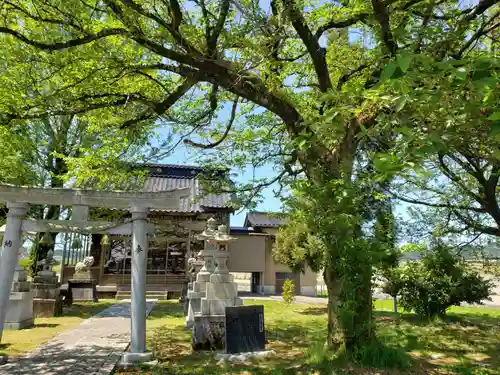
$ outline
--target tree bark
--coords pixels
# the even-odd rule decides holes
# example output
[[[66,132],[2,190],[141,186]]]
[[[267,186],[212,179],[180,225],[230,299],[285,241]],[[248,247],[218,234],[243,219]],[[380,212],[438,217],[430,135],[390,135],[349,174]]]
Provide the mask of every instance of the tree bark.
[[[338,350],[343,347],[349,355],[356,355],[362,346],[369,344],[375,340],[375,333],[373,329],[371,278],[372,273],[371,264],[364,262],[356,265],[356,271],[341,276],[335,273],[334,267],[326,267],[324,273],[324,279],[328,292],[328,330],[326,344],[329,349]]]

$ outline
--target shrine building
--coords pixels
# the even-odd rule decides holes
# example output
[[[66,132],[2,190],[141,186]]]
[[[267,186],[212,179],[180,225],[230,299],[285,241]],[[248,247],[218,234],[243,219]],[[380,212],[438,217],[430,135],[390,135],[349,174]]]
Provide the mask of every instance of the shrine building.
[[[146,274],[146,290],[148,297],[163,298],[173,298],[180,294],[183,286],[189,279],[187,259],[201,251],[203,242],[196,240],[196,235],[202,232],[208,218],[213,217],[221,224],[223,223],[230,227],[230,216],[235,210],[235,199],[230,193],[212,194],[204,194],[201,179],[206,177],[206,173],[201,167],[164,164],[147,164],[149,172],[144,185],[143,192],[160,192],[175,189],[185,189],[189,192],[181,201],[177,209],[171,210],[149,209],[148,221],[158,229],[149,235],[149,245]],[[284,280],[288,278],[295,280],[297,294],[316,295],[316,274],[309,270],[302,274],[296,274],[283,265],[274,262],[271,252],[276,232],[285,220],[273,218],[271,214],[251,212],[246,217],[244,227],[231,227],[230,234],[238,239],[229,245],[230,256],[228,266],[230,272],[251,274],[250,289],[253,293],[266,294],[281,294]],[[73,276],[75,265],[86,256],[93,255],[95,262],[91,269],[92,275],[97,281],[97,291],[99,295],[114,298],[130,298],[131,272],[131,236],[114,234],[108,236],[103,244],[103,234],[61,233],[58,237],[59,248],[62,252],[61,279],[63,285]]]

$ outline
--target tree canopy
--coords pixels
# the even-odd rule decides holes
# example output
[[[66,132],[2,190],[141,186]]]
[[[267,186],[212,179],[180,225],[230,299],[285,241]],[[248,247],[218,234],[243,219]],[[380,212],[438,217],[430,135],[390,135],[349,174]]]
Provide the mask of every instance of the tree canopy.
[[[299,0],[271,0],[269,4],[252,0],[52,0],[4,0],[1,5],[0,40],[11,58],[1,71],[0,111],[2,124],[9,127],[26,120],[49,116],[86,114],[94,117],[93,125],[100,129],[138,131],[154,123],[171,125],[179,141],[205,151],[202,158],[211,165],[258,166],[265,164],[275,165],[276,174],[241,189],[250,193],[275,181],[294,186],[298,199],[291,204],[312,233],[322,242],[321,262],[329,292],[328,342],[332,347],[344,344],[350,351],[373,339],[370,290],[373,265],[383,247],[377,246],[382,232],[391,243],[391,218],[387,195],[389,184],[430,156],[455,148],[470,129],[498,127],[498,63],[494,58],[499,12],[496,0],[482,0],[476,3],[426,0],[364,0],[314,2]],[[20,74],[20,67],[37,63],[32,75]]]

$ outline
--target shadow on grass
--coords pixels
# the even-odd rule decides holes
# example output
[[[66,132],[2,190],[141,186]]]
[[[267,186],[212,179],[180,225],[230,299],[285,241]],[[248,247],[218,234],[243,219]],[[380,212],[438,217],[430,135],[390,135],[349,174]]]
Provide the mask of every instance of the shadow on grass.
[[[479,313],[452,313],[441,319],[432,320],[422,319],[414,314],[401,314],[397,316],[393,313],[386,314],[382,313],[377,314],[377,325],[378,337],[390,346],[399,347],[431,365],[459,374],[490,374],[489,368],[493,369],[500,367],[500,345],[498,345],[498,338],[500,334],[500,319],[485,314]]]
[[[59,326],[59,324],[51,323],[39,323],[41,324],[36,324],[35,323],[34,328],[54,328]]]
[[[85,319],[87,319],[95,315],[101,311],[117,303],[111,300],[106,301],[98,302],[77,302],[73,303],[71,307],[64,307],[62,317],[79,317]]]
[[[184,318],[184,308],[183,304],[176,301],[158,301],[155,305],[149,316],[149,319],[161,319],[167,317]]]
[[[326,315],[327,313],[327,307],[309,307],[298,312],[299,314],[306,315]]]
[[[217,363],[214,352],[192,352],[191,347],[191,332],[183,327],[183,319],[165,319],[165,324],[149,332],[148,344],[161,364],[150,372],[137,372],[133,374],[176,375],[268,374],[272,375],[313,374],[317,375],[364,374],[396,375],[403,374],[422,375],[453,374],[488,375],[499,374],[500,362],[500,346],[497,341],[500,336],[500,320],[479,311],[468,313],[452,313],[444,319],[430,322],[413,314],[382,311],[374,311],[379,342],[362,350],[354,357],[325,350],[324,345],[326,334],[326,307],[308,306],[285,309],[280,303],[265,302],[265,323],[267,344],[266,349],[276,351],[276,356],[240,364]],[[170,303],[155,305],[152,316],[157,319],[164,317],[183,318],[182,305]]]

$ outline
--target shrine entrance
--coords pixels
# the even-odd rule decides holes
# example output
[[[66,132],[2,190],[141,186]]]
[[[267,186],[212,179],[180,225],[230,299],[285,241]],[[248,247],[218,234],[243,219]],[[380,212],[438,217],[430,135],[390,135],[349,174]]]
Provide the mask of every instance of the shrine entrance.
[[[131,303],[131,338],[130,351],[125,353],[123,359],[124,363],[133,363],[139,361],[148,361],[152,355],[146,352],[146,281],[148,270],[156,270],[162,267],[153,267],[153,258],[156,265],[166,264],[163,272],[167,273],[169,252],[175,261],[171,266],[174,270],[178,263],[178,258],[182,253],[182,242],[172,247],[170,251],[168,246],[163,252],[153,252],[154,256],[149,256],[149,236],[161,241],[162,237],[153,235],[157,232],[156,226],[148,223],[148,215],[150,208],[177,210],[181,199],[189,195],[189,189],[175,189],[153,193],[140,193],[112,191],[98,191],[67,189],[35,188],[0,185],[0,200],[7,201],[8,214],[0,262],[0,341],[2,335],[14,273],[17,263],[22,233],[30,232],[41,233],[53,232],[58,233],[76,233],[85,234],[87,239],[91,234],[100,234],[117,239],[122,242],[122,271],[130,273]],[[35,220],[24,218],[30,205],[55,205],[71,207],[72,215],[70,220]],[[122,223],[89,221],[89,207],[96,207],[126,210],[131,213],[131,218]],[[81,239],[77,245],[70,246],[75,250],[81,250]]]

